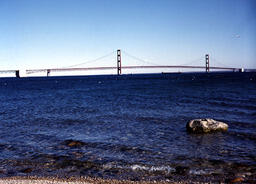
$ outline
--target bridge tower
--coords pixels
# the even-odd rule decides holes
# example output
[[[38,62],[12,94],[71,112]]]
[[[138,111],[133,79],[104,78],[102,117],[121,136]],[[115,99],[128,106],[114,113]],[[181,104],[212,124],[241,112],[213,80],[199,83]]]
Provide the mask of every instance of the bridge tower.
[[[207,74],[210,70],[209,63],[209,54],[207,54],[205,55],[206,69]]]
[[[121,75],[121,51],[119,48],[117,51],[117,75]]]

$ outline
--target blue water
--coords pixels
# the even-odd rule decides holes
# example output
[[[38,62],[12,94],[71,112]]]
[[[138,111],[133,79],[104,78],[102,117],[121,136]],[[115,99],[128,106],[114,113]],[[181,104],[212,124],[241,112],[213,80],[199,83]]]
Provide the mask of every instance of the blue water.
[[[256,73],[188,73],[184,74],[162,74],[140,75],[64,77],[34,78],[0,78],[0,177],[20,175],[72,175],[79,176],[84,175],[117,178],[136,178],[142,175],[154,178],[163,178],[186,175],[187,177],[207,174],[224,175],[231,172],[247,172],[256,174]],[[229,132],[203,135],[199,134],[194,135],[186,132],[186,124],[189,120],[198,118],[211,118],[228,123],[229,127]],[[80,143],[75,146],[69,145],[73,140]]]

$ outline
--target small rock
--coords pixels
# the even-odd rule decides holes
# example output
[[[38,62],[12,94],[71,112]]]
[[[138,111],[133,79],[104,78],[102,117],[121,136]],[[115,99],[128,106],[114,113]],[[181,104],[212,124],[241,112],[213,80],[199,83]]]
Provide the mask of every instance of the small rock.
[[[186,126],[188,132],[197,133],[206,133],[220,131],[227,131],[228,127],[229,126],[225,123],[211,119],[210,119],[206,118],[208,119],[195,119],[188,122]]]

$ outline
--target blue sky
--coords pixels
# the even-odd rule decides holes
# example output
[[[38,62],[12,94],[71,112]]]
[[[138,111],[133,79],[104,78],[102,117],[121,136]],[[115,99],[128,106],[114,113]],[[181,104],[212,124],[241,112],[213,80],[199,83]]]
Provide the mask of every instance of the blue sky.
[[[256,68],[256,1],[251,0],[153,0],[29,0],[0,0],[0,69],[21,69],[63,67],[87,61],[114,51],[119,48],[133,55],[153,63],[167,65],[188,63],[199,58],[203,58],[206,53],[210,53],[211,65],[218,65],[251,68]],[[105,59],[87,66],[116,66],[114,54]],[[125,56],[124,53],[123,58],[123,65],[140,64]]]

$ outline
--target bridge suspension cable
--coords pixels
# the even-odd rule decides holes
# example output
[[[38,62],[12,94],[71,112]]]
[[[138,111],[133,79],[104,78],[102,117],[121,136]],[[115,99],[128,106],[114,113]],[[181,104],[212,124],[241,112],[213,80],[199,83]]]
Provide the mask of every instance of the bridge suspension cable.
[[[186,66],[191,65],[195,65],[196,62],[200,61],[201,63],[199,64],[203,64],[204,62],[204,56],[199,57],[201,58],[195,59],[193,60],[183,64],[180,64],[184,66],[185,65]]]
[[[49,69],[38,69],[26,70],[26,73],[29,74],[35,73],[46,72],[46,70],[48,75],[51,71],[64,71],[75,70],[73,71],[78,70],[78,71],[80,70],[84,70],[87,68],[80,68],[76,67],[79,66],[90,63],[96,62],[110,56],[116,52],[117,51],[113,51],[109,53],[95,59],[85,61],[85,62],[80,63],[64,67],[61,67]],[[96,67],[92,67],[92,69],[94,68]],[[106,67],[102,67],[100,68],[104,68]]]
[[[113,51],[107,54],[102,56],[95,59],[89,60],[82,63],[80,63],[72,65],[65,67],[61,67],[64,68],[71,68],[79,66],[90,63],[96,62],[105,58],[112,55],[113,54],[117,52],[115,51]]]
[[[141,62],[152,65],[158,66],[160,65],[152,62],[145,61],[145,60],[132,55],[124,51],[122,51],[123,53],[129,57]]]
[[[220,65],[220,66],[229,67],[231,66],[229,66],[217,61],[214,57],[211,57],[211,60],[215,61],[214,62],[215,65],[216,63]]]
[[[145,60],[130,54],[125,51],[122,51],[123,53],[129,57],[141,62],[147,64],[158,66],[162,66],[164,65],[153,63],[154,62],[145,61]],[[186,66],[194,64],[196,64],[194,63],[200,61],[202,66],[205,66],[203,65],[204,61],[204,56],[200,56],[202,57],[196,59],[183,64],[180,64],[180,66]],[[178,64],[177,66],[179,66]]]

